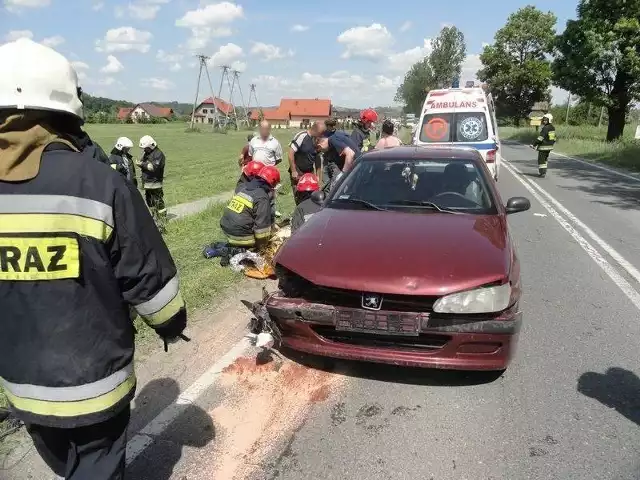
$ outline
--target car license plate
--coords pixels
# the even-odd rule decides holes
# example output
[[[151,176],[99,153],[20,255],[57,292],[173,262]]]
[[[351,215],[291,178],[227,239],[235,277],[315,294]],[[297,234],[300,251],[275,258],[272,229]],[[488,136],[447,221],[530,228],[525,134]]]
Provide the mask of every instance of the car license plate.
[[[354,309],[339,309],[336,314],[335,329],[341,331],[347,331],[388,335],[418,336],[421,329],[422,314],[375,311],[366,311]]]

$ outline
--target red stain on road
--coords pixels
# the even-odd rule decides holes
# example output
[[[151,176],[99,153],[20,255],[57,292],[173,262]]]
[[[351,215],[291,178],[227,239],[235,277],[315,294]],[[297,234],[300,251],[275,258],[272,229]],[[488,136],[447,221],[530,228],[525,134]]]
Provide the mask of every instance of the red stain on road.
[[[328,385],[323,385],[311,393],[310,397],[310,401],[313,403],[321,402],[327,400],[331,393]]]

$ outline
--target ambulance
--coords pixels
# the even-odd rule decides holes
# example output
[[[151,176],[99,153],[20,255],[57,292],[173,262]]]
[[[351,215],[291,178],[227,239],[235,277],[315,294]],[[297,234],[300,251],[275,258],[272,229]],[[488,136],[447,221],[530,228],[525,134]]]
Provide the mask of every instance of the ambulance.
[[[480,87],[453,88],[434,90],[429,91],[425,100],[415,134],[412,143],[416,145],[443,146],[458,146],[478,150],[481,154],[495,180],[498,181],[500,162],[500,143],[495,112],[495,107],[491,94]]]

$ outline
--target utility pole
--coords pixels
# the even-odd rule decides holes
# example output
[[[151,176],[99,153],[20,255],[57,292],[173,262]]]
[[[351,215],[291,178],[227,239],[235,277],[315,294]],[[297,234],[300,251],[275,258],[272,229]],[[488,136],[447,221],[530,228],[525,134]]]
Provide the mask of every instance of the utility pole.
[[[587,119],[587,123],[591,122],[590,121],[590,117],[592,108],[592,105],[590,101],[588,105]]]
[[[235,86],[236,77],[237,76],[233,75],[233,80],[231,80],[231,76],[227,73],[227,83],[229,88],[230,96],[229,101],[232,107],[233,117],[235,124],[236,130],[240,129],[239,128],[236,109],[235,108],[235,103],[233,97],[234,90]]]
[[[236,70],[233,70],[234,79],[235,79],[238,86],[238,91],[239,91],[242,108],[244,109],[243,123],[246,123],[247,127],[249,126],[249,120],[248,105],[246,105],[244,101],[244,97],[242,89],[240,82],[240,72]]]
[[[571,93],[569,93],[567,104],[567,108],[565,120],[565,124],[567,124],[568,126],[569,121],[569,117],[571,102]]]
[[[222,90],[225,78],[227,77],[229,67],[227,66],[221,66],[222,71],[220,84],[219,88],[218,97],[221,101]],[[228,114],[225,110],[225,128],[228,121]]]
[[[190,125],[191,130],[194,128],[196,108],[198,104],[198,99],[200,87],[201,79],[203,68],[207,71],[208,76],[208,71],[206,62],[210,57],[202,55],[196,55],[199,60],[199,69],[197,83],[196,91],[191,118]]]
[[[260,108],[256,93],[256,85],[254,84],[250,84],[250,91],[248,100],[247,105],[247,109],[249,110],[251,106],[251,99],[253,95],[253,97],[256,105],[256,109]]]
[[[603,106],[602,105],[600,115],[598,123],[598,127],[600,127],[602,123],[605,107]]]

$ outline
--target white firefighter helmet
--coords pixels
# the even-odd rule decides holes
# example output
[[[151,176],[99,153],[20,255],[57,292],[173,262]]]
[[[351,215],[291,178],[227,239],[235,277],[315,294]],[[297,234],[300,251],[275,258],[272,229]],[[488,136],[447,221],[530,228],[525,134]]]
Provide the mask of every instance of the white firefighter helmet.
[[[542,118],[544,119],[546,118],[550,124],[551,123],[553,122],[553,115],[550,113],[545,113]]]
[[[132,140],[127,137],[119,137],[116,142],[115,144],[115,148],[120,151],[124,148],[132,148],[133,144]]]
[[[29,109],[65,112],[83,119],[83,107],[80,97],[77,73],[69,61],[61,54],[50,48],[26,38],[21,38],[15,41],[0,46],[0,64],[3,72],[0,76],[0,109]]]
[[[150,148],[155,148],[157,145],[156,141],[150,136],[146,135],[141,138],[139,143],[139,147],[143,149]]]

